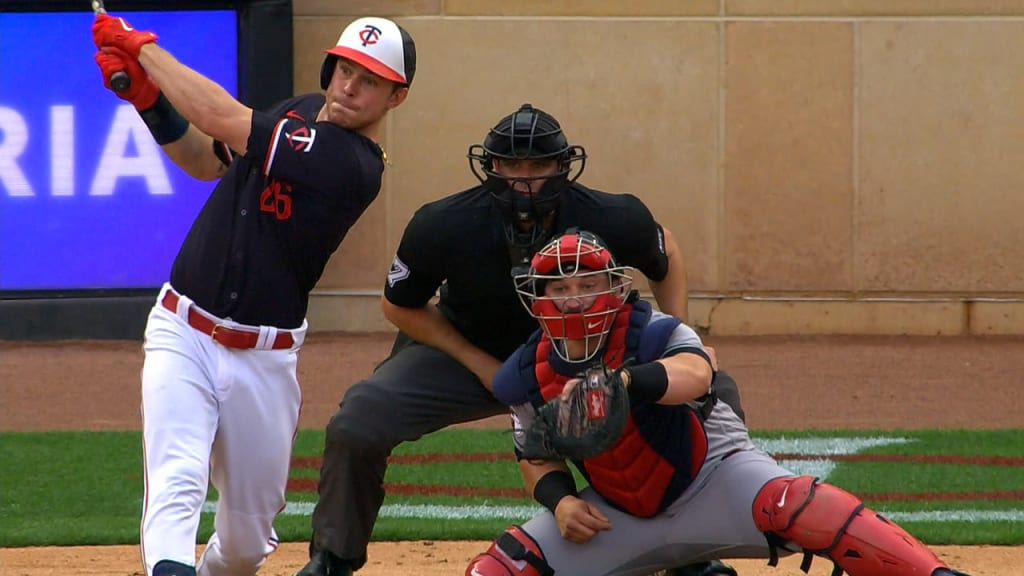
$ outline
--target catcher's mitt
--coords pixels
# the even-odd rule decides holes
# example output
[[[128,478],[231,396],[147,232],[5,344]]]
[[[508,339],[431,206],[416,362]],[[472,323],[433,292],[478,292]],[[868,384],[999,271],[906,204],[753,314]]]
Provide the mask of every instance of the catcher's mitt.
[[[603,366],[590,368],[580,376],[581,380],[571,390],[564,401],[561,396],[552,399],[538,409],[536,416],[526,430],[523,452],[524,457],[530,459],[569,459],[580,460],[596,456],[610,448],[616,443],[622,434],[629,416],[630,404],[621,376],[621,370],[609,370]]]

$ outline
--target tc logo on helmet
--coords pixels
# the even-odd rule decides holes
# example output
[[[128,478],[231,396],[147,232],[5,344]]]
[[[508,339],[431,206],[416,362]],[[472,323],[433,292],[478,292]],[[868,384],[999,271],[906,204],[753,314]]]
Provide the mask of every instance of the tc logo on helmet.
[[[381,29],[371,24],[367,24],[364,29],[359,32],[359,36],[362,42],[362,46],[372,45],[378,43],[382,32]]]

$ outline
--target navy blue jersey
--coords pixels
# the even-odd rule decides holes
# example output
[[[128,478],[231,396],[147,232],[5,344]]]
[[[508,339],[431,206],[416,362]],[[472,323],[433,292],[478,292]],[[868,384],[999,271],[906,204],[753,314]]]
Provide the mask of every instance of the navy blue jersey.
[[[218,183],[193,224],[175,260],[171,273],[171,285],[213,314],[247,324],[294,328],[303,324],[310,294],[330,257],[355,222],[378,195],[384,166],[380,147],[365,136],[327,122],[316,122],[316,117],[326,100],[322,94],[308,94],[284,101],[265,113],[254,110],[247,154],[235,157],[223,179]]]
[[[499,359],[507,358],[537,327],[537,322],[524,308],[514,290],[512,267],[503,231],[503,220],[489,193],[481,187],[476,187],[421,206],[407,225],[384,289],[388,300],[397,306],[418,307],[427,304],[440,288],[439,307],[460,333],[472,343]],[[666,276],[668,265],[662,230],[644,204],[633,195],[607,193],[590,189],[577,183],[562,193],[552,233],[559,234],[571,226],[593,232],[603,239],[620,264],[636,267],[649,278],[658,281]]]

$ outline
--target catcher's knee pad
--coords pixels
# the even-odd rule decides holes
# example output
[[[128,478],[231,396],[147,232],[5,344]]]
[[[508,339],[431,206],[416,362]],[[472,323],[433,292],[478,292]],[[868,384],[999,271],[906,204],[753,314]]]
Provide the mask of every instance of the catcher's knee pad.
[[[548,565],[537,542],[518,526],[512,526],[502,533],[486,551],[473,558],[466,570],[465,576],[551,576],[555,573]]]
[[[801,569],[808,571],[812,554],[830,558],[835,564],[834,576],[845,570],[851,576],[930,576],[936,569],[947,567],[933,552],[904,530],[881,515],[865,507],[862,501],[852,494],[827,483],[820,483],[812,476],[774,478],[761,489],[754,499],[753,510],[755,524],[767,537],[771,551],[771,566],[777,562],[777,549],[791,543],[800,547],[805,554]]]

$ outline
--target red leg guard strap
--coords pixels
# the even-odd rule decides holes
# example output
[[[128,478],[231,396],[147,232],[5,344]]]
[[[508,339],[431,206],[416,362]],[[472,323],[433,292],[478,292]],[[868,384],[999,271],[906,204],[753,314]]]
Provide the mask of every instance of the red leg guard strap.
[[[820,483],[812,476],[776,478],[766,484],[755,498],[753,507],[754,523],[768,538],[770,547],[793,542],[806,553],[830,558],[836,565],[833,575],[837,576],[844,570],[852,576],[931,576],[935,569],[947,567],[931,550],[900,527],[879,514],[865,507],[857,497],[830,484]],[[801,567],[806,573],[809,568],[809,555]]]
[[[499,536],[487,551],[473,558],[465,571],[465,576],[553,576],[554,572],[548,565],[538,544],[518,526],[512,526]]]

